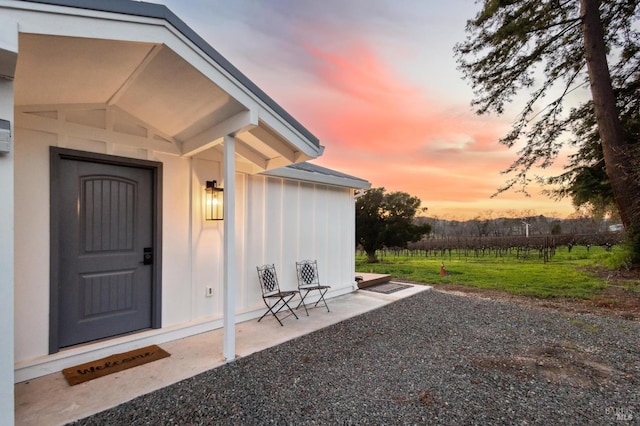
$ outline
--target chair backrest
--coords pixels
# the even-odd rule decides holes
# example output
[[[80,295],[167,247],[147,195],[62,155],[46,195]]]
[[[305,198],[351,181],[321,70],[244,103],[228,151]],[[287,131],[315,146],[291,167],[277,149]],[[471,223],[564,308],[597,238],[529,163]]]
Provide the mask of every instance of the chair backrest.
[[[298,286],[319,285],[319,279],[317,269],[317,261],[304,260],[300,262],[296,262],[297,275],[298,281]]]
[[[280,291],[275,266],[274,264],[268,264],[258,267],[257,266],[257,271],[259,280],[263,294],[271,293]]]

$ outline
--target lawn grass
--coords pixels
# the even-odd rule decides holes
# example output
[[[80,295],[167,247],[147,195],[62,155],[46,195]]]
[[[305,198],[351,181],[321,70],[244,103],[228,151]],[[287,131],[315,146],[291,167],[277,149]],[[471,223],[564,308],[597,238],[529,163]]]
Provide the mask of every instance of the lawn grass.
[[[458,256],[455,251],[449,256],[386,256],[378,263],[368,263],[365,256],[356,255],[356,271],[389,274],[394,278],[427,284],[452,284],[504,291],[513,294],[543,298],[562,297],[580,299],[588,299],[598,294],[607,284],[605,280],[599,278],[591,271],[595,268],[604,268],[611,257],[616,255],[618,248],[608,251],[598,246],[591,247],[589,251],[583,246],[575,246],[570,253],[566,247],[559,248],[547,264],[535,253],[527,258],[518,258],[514,255],[499,257],[489,254],[477,257]],[[446,276],[440,276],[440,268],[443,261],[445,266]]]

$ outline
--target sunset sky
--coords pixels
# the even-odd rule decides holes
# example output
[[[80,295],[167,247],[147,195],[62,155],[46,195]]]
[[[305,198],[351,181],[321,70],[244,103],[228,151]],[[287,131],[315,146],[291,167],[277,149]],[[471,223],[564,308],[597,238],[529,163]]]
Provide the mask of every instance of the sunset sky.
[[[498,144],[498,139],[506,133],[517,110],[508,111],[504,116],[476,116],[471,108],[472,89],[456,68],[452,47],[465,39],[465,22],[474,17],[479,7],[471,0],[199,0],[154,0],[164,4],[320,139],[326,153],[313,163],[369,180],[373,187],[384,187],[389,191],[402,191],[420,197],[428,215],[446,219],[466,219],[476,217],[498,217],[509,212],[564,217],[574,211],[569,200],[558,202],[541,195],[536,188],[530,188],[531,198],[515,192],[504,193],[495,198],[490,197],[507,179],[501,173],[515,158],[516,152]],[[550,172],[555,175],[561,171],[561,164]]]

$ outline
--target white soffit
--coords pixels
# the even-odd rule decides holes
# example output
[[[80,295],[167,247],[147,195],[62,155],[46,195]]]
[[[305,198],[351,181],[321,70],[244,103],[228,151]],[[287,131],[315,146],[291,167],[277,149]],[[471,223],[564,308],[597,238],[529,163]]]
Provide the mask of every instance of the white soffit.
[[[22,105],[41,105],[95,103],[107,103],[126,81],[154,46],[148,44],[92,39],[36,35],[22,33],[20,37],[20,56],[16,73],[21,77],[15,82],[15,93],[16,103]]]
[[[20,49],[16,74],[16,105],[92,104],[105,102],[117,106],[180,141],[185,141],[244,111],[256,110],[266,134],[275,133],[279,144],[292,146],[298,161],[317,157],[322,151],[317,139],[164,6],[138,2],[92,2],[80,0],[58,0],[16,1],[0,0],[0,12],[20,23]],[[266,159],[273,153],[265,153]]]

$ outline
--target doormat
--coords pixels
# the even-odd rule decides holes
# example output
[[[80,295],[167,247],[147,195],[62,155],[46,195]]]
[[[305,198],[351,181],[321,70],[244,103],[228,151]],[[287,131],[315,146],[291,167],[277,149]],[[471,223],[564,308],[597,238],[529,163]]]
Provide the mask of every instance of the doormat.
[[[64,369],[62,372],[70,386],[76,385],[91,380],[154,361],[170,356],[170,354],[156,345],[146,347],[131,351],[113,355],[77,366]]]
[[[362,289],[364,290],[371,291],[379,293],[388,294],[393,293],[410,287],[412,286],[407,284],[391,283],[383,283],[368,287]]]

